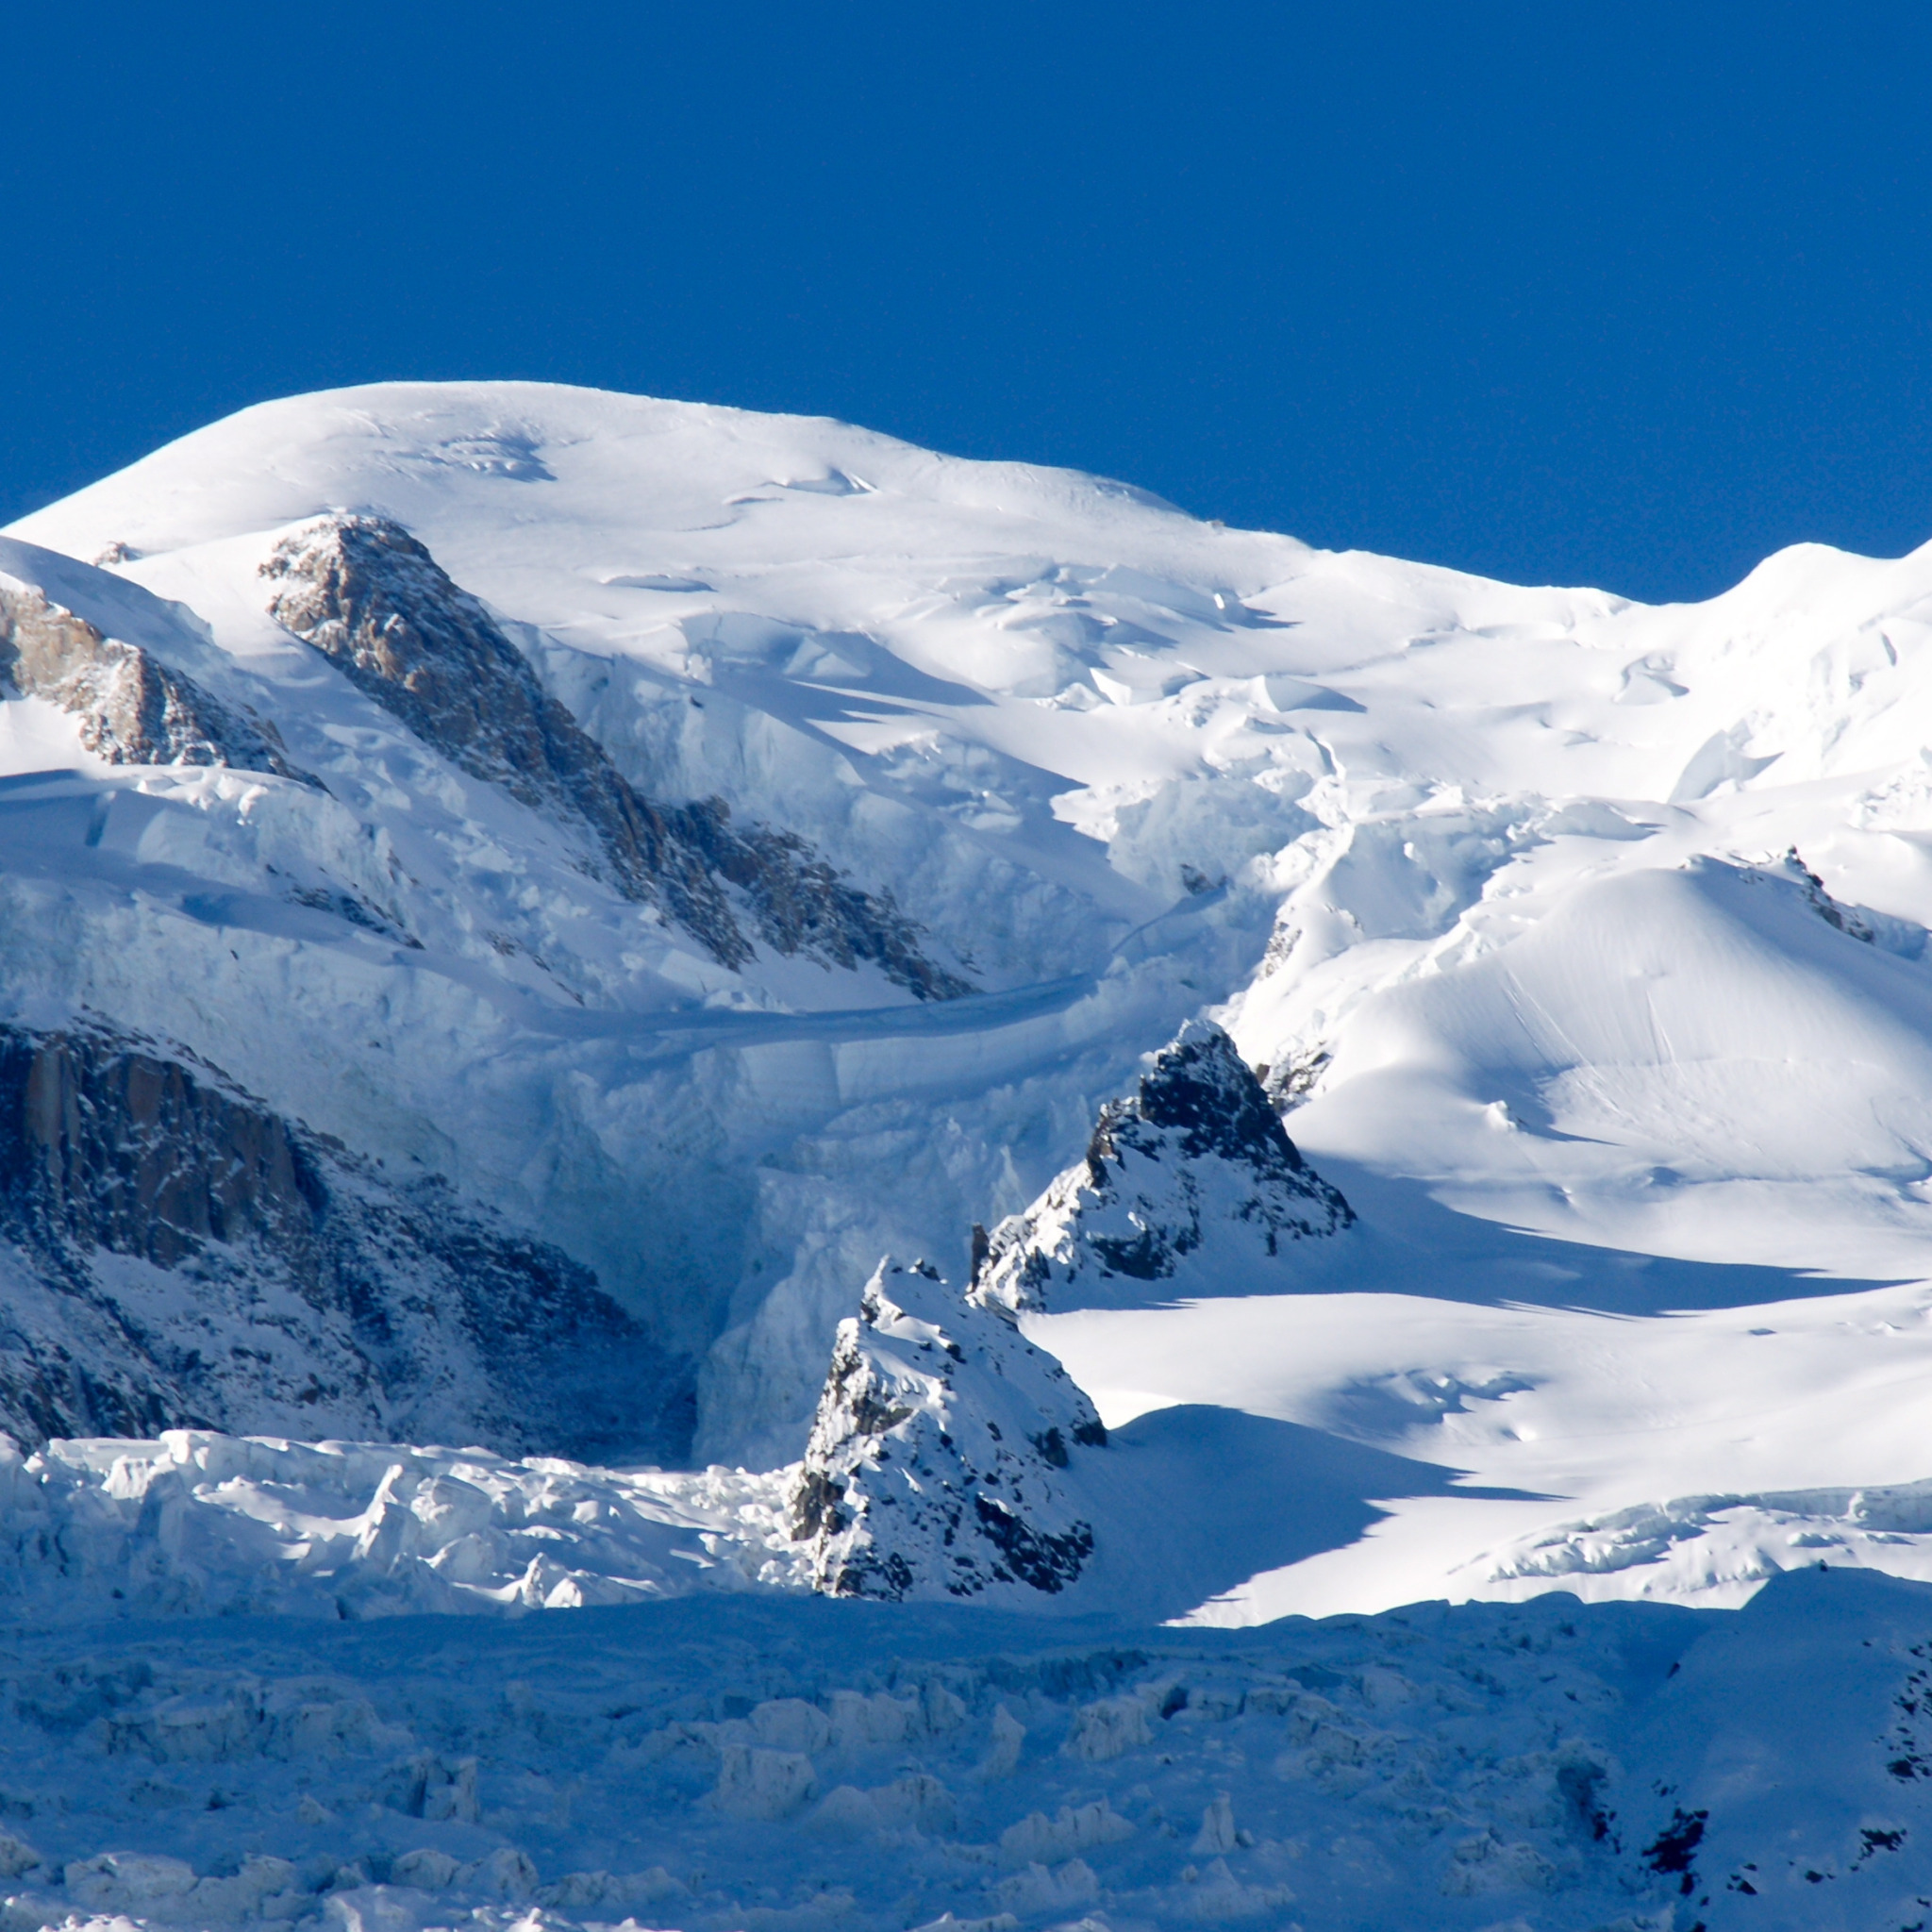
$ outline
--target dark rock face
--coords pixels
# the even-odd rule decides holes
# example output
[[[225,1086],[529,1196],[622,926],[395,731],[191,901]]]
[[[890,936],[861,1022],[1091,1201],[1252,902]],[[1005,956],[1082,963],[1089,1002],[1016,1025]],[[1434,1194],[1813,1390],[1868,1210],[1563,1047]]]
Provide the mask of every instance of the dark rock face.
[[[1136,1130],[1152,1127],[1163,1137],[1162,1154],[1190,1160],[1208,1156],[1252,1167],[1259,1176],[1284,1181],[1308,1173],[1260,1086],[1224,1031],[1208,1023],[1192,1023],[1157,1055],[1153,1068],[1140,1079],[1138,1095],[1104,1109],[1089,1157],[1090,1170],[1108,1159],[1118,1160],[1117,1141],[1152,1148],[1152,1137]]]
[[[82,741],[98,756],[116,764],[223,766],[304,778],[287,763],[272,725],[245,719],[184,675],[164,665],[145,649],[108,636],[32,587],[0,585],[0,675],[20,693],[48,700],[79,718]]]
[[[794,1538],[808,1544],[814,1586],[826,1593],[898,1600],[1058,1593],[1077,1579],[1094,1551],[1094,1533],[1076,1504],[1074,1457],[1106,1444],[1106,1432],[1090,1402],[1053,1359],[1025,1341],[1004,1309],[972,1305],[921,1262],[904,1268],[886,1258],[864,1290],[858,1315],[841,1324],[828,1374],[791,1502]]]
[[[1256,1073],[1270,1102],[1281,1115],[1303,1106],[1312,1095],[1332,1061],[1332,1054],[1326,1047],[1316,1045],[1271,1067],[1264,1064],[1257,1068]]]
[[[660,907],[728,967],[741,967],[753,955],[739,912],[774,950],[847,968],[868,959],[921,998],[948,998],[974,990],[920,953],[916,928],[891,901],[848,886],[796,835],[762,826],[736,827],[721,799],[667,805],[641,797],[565,708],[542,690],[530,664],[478,601],[455,585],[423,545],[398,525],[375,517],[332,515],[281,543],[262,570],[274,587],[270,608],[277,623],[330,658],[363,691],[469,774],[501,786],[525,805],[575,821],[596,840],[604,873],[627,896]]]
[[[400,1438],[597,1457],[633,1452],[647,1430],[653,1366],[641,1334],[580,1265],[459,1204],[440,1180],[400,1187],[333,1141],[274,1113],[192,1056],[97,1024],[57,1033],[0,1026],[0,1424],[29,1443],[52,1435],[151,1434],[160,1426],[212,1426],[235,1433]]]
[[[1294,1241],[1332,1236],[1356,1218],[1341,1194],[1308,1167],[1288,1136],[1269,1097],[1222,1028],[1196,1020],[1158,1054],[1135,1094],[1103,1107],[1085,1160],[1059,1176],[1030,1208],[995,1227],[975,1261],[973,1296],[1016,1309],[1044,1307],[1052,1283],[1121,1277],[1151,1282],[1171,1277],[1187,1257],[1241,1267],[1280,1259]]]

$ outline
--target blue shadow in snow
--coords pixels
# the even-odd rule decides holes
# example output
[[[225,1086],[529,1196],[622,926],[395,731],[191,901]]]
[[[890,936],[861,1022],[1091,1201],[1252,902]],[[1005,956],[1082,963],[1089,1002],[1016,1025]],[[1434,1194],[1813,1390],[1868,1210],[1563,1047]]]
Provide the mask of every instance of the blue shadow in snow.
[[[1330,1245],[1338,1252],[1319,1262],[1309,1286],[1423,1294],[1441,1299],[1493,1305],[1510,1302],[1638,1317],[1675,1312],[1740,1307],[1895,1286],[1904,1277],[1853,1278],[1792,1267],[1689,1260],[1568,1241],[1461,1213],[1434,1199],[1423,1182],[1381,1176],[1340,1161],[1324,1161],[1321,1171],[1346,1195],[1360,1218],[1357,1227]]]
[[[1527,1491],[1464,1486],[1455,1469],[1397,1455],[1298,1424],[1218,1407],[1185,1405],[1149,1412],[1114,1432],[1107,1450],[1076,1452],[1080,1492],[1095,1504],[1095,1581],[1124,1615],[1158,1621],[1181,1615],[1258,1574],[1353,1543],[1387,1513],[1377,1503],[1424,1496],[1528,1502],[1559,1501]]]
[[[1341,1190],[1359,1220],[1339,1236],[1283,1243],[1278,1257],[1217,1273],[1185,1263],[1172,1278],[1150,1282],[1119,1277],[1054,1285],[1048,1305],[1055,1315],[1082,1309],[1173,1307],[1191,1300],[1272,1294],[1361,1292],[1408,1295],[1488,1306],[1516,1304],[1635,1317],[1750,1307],[1894,1287],[1914,1276],[1852,1277],[1790,1267],[1688,1260],[1569,1241],[1458,1212],[1436,1200],[1423,1182],[1376,1174],[1346,1162],[1324,1158],[1316,1170]]]

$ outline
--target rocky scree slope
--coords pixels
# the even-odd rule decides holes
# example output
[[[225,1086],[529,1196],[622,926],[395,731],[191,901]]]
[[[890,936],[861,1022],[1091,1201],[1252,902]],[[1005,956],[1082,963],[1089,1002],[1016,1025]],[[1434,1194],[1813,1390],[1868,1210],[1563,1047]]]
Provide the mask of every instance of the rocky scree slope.
[[[142,1435],[181,1424],[293,1436],[358,1435],[613,1457],[635,1443],[644,1348],[638,1329],[579,1264],[462,1205],[434,1177],[400,1186],[336,1142],[275,1113],[186,1052],[95,1022],[51,1032],[0,1025],[0,1274],[7,1277],[0,1334],[0,1424],[28,1444],[58,1436]]]
[[[810,1586],[828,1594],[901,1600],[1053,1595],[1077,1579],[1094,1546],[1093,1529],[1078,1509],[1073,1458],[1106,1445],[1106,1432],[1090,1402],[1054,1359],[1025,1341],[1005,1308],[966,1300],[924,1261],[902,1266],[886,1257],[866,1285],[858,1316],[841,1323],[829,1373],[791,1498],[793,1538],[807,1546]]]
[[[1285,1268],[1294,1242],[1330,1238],[1353,1224],[1354,1213],[1339,1191],[1309,1168],[1285,1131],[1269,1097],[1226,1034],[1210,1021],[1197,1020],[1159,1051],[1134,1093],[1103,1106],[1085,1159],[1059,1175],[1032,1206],[976,1240],[972,1297],[1018,1311],[1045,1309],[1053,1287],[1168,1280],[1192,1257],[1222,1269]]]
[[[501,785],[521,803],[582,824],[597,843],[605,874],[627,896],[658,905],[726,967],[742,967],[754,954],[732,900],[746,913],[757,936],[776,952],[849,969],[867,959],[921,999],[952,998],[974,989],[923,956],[915,929],[891,901],[845,885],[802,837],[762,825],[735,826],[722,799],[666,804],[641,797],[560,703],[544,691],[527,660],[478,601],[455,585],[423,544],[398,525],[381,517],[335,515],[321,519],[281,541],[264,566],[275,620],[333,660],[358,688],[471,775]]]

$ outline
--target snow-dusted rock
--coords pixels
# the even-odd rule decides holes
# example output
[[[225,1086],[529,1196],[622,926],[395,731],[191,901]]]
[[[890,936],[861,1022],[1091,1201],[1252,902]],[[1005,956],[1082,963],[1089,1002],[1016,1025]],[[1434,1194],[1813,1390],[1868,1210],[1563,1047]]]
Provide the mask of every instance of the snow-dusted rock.
[[[0,1024],[0,1274],[8,1281],[8,1320],[0,1338],[0,1423],[22,1441],[188,1425],[425,1438],[608,1453],[638,1440],[631,1407],[650,1353],[635,1325],[568,1257],[506,1228],[430,1177],[400,1185],[336,1142],[275,1113],[187,1051],[92,1022],[48,1033]]]
[[[791,1491],[794,1536],[807,1547],[812,1586],[832,1594],[906,1599],[1057,1593],[1077,1578],[1093,1547],[1093,1529],[1079,1508],[1074,1459],[1104,1447],[1107,1437],[1091,1404],[1052,1358],[1024,1340],[1004,1307],[969,1302],[922,1261],[904,1268],[887,1257],[866,1286],[858,1316],[841,1323],[808,1449]]]
[[[641,796],[562,704],[543,691],[529,662],[486,608],[449,579],[425,546],[398,524],[379,516],[332,514],[284,538],[262,567],[275,621],[334,661],[357,686],[470,774],[501,785],[523,804],[563,816],[588,832],[614,883],[627,895],[659,905],[726,966],[742,967],[754,953],[734,911],[733,895],[751,911],[757,936],[782,955],[797,954],[846,968],[869,958],[921,998],[950,998],[973,989],[920,954],[915,931],[891,903],[845,885],[796,833],[734,826],[720,799],[668,806]]]
[[[1278,1262],[1285,1281],[1293,1242],[1335,1235],[1356,1218],[1341,1194],[1310,1169],[1286,1133],[1269,1097],[1226,1034],[1209,1021],[1191,1021],[1157,1055],[1133,1094],[1103,1107],[1085,1160],[1062,1174],[1028,1209],[1001,1223],[976,1256],[972,1299],[1019,1311],[1050,1307],[1054,1286],[1096,1279],[1166,1280],[1185,1260],[1208,1270]]]
[[[182,671],[164,663],[152,650],[111,635],[5,567],[33,569],[38,560],[30,547],[0,541],[0,675],[18,696],[43,699],[76,718],[81,744],[109,764],[221,766],[296,777],[275,740],[274,727],[242,716]]]

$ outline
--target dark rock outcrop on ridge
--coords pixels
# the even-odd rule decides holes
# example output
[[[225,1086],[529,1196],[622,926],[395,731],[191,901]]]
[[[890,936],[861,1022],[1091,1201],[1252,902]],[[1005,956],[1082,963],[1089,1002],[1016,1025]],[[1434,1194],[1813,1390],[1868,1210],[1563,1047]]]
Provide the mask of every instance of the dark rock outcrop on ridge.
[[[501,786],[523,804],[580,824],[594,838],[605,875],[626,896],[658,906],[727,966],[741,968],[753,955],[740,914],[773,950],[850,969],[866,960],[923,999],[950,998],[974,989],[923,956],[916,928],[886,895],[872,895],[843,882],[803,839],[779,829],[736,825],[718,798],[669,805],[641,796],[562,705],[543,691],[531,665],[479,602],[453,583],[423,544],[393,521],[369,516],[331,515],[283,541],[264,566],[275,621],[332,659],[362,691],[469,774]]]
[[[863,1291],[858,1315],[842,1322],[791,1503],[793,1538],[808,1545],[814,1588],[830,1594],[901,1600],[1058,1593],[1078,1579],[1094,1548],[1093,1529],[1077,1504],[1074,1460],[1106,1445],[1106,1432],[1091,1402],[1052,1357],[1026,1341],[1005,1308],[971,1304],[922,1261],[903,1267],[887,1257]]]
[[[1353,1224],[1355,1215],[1339,1191],[1309,1168],[1288,1136],[1268,1095],[1223,1029],[1207,1021],[1192,1021],[1158,1055],[1133,1094],[1102,1107],[1085,1159],[1062,1174],[1028,1209],[999,1224],[976,1256],[972,1296],[1017,1309],[1044,1307],[1054,1283],[1167,1280],[1191,1256],[1207,1266],[1251,1271],[1281,1263],[1294,1242],[1332,1236]]]
[[[43,698],[77,717],[83,744],[101,758],[115,764],[222,766],[308,780],[285,759],[272,725],[248,720],[142,647],[108,636],[32,586],[0,583],[0,676],[21,695]]]

